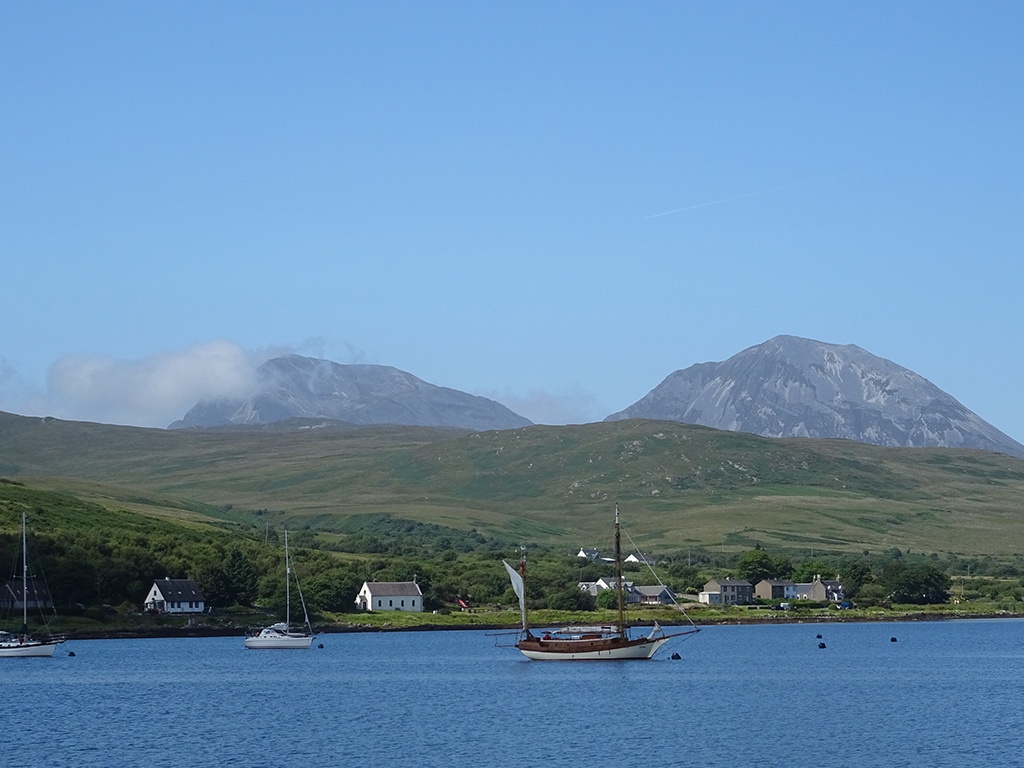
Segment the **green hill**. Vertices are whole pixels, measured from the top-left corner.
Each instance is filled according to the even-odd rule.
[[[892,449],[838,440],[772,439],[675,423],[637,420],[558,427],[535,426],[481,434],[411,427],[330,427],[297,429],[151,430],[0,414],[0,474],[41,488],[63,491],[105,506],[190,521],[215,520],[260,527],[287,521],[292,529],[308,527],[324,542],[364,530],[381,530],[382,521],[412,521],[506,541],[568,548],[606,545],[612,504],[617,502],[636,545],[658,553],[702,547],[741,552],[755,544],[800,553],[900,549],[921,552],[1008,555],[1023,552],[1024,461],[1001,454],[955,449]]]

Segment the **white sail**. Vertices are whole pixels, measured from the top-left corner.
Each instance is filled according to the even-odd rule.
[[[524,581],[522,575],[511,566],[507,562],[503,560],[504,565],[509,574],[513,589],[518,597],[523,619],[523,627],[526,628],[526,611]]]

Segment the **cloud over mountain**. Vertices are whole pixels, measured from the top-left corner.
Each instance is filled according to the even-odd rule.
[[[210,399],[198,403],[180,420],[172,424],[172,428],[274,423],[296,417],[333,419],[358,424],[392,424],[453,427],[476,430],[504,429],[530,425],[529,421],[493,400],[430,384],[394,367],[377,365],[342,365],[331,361],[294,355],[270,359],[256,370],[256,386],[250,397]]]

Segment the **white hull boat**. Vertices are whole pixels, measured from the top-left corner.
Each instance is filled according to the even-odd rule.
[[[22,627],[21,632],[0,631],[0,658],[21,657],[51,657],[57,646],[65,641],[61,636],[47,640],[42,640],[31,637],[27,632],[28,618],[27,612],[29,599],[29,572],[27,550],[26,517],[23,511],[22,516],[22,582],[21,591],[22,615]]]
[[[290,585],[292,574],[290,566],[287,529],[285,533],[286,597],[286,620],[282,623],[276,623],[246,638],[243,646],[248,649],[307,649],[312,645],[313,636],[297,576],[295,577],[296,583],[303,609],[305,621],[305,630],[297,630],[290,627]]]
[[[313,639],[312,635],[300,632],[289,632],[286,623],[278,623],[262,630],[256,635],[246,638],[244,642],[245,647],[251,649],[305,649],[310,647]]]

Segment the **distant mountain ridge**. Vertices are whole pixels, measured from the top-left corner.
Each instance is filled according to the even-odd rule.
[[[430,384],[397,368],[379,365],[345,365],[295,354],[268,360],[257,368],[257,393],[245,400],[222,400],[197,404],[168,428],[211,427],[230,425],[270,424],[296,418],[322,418],[362,425],[383,424],[449,427],[480,431],[528,426],[533,423],[493,400]]]
[[[1024,446],[995,428],[923,377],[888,360],[876,356],[855,345],[840,345],[783,335],[747,349],[722,362],[701,363],[673,373],[634,405],[606,417],[605,422],[633,418],[670,420],[771,437],[843,438],[889,447],[951,447],[993,450],[1024,458]]]

